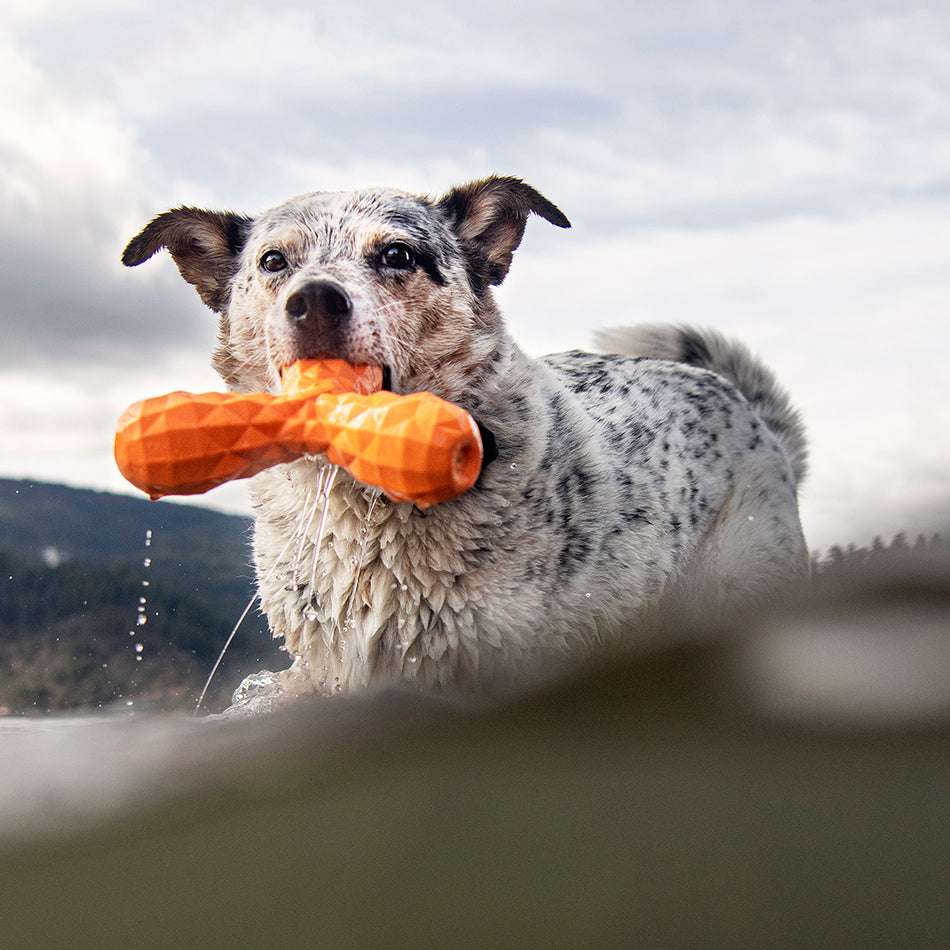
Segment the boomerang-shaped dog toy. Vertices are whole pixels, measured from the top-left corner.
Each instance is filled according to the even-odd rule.
[[[380,488],[395,501],[411,501],[421,508],[459,496],[474,484],[481,470],[484,451],[478,426],[466,411],[427,392],[401,396],[381,389],[383,372],[379,366],[353,366],[342,360],[302,360],[282,372],[283,395],[223,393],[192,394],[180,391],[134,403],[118,420],[114,455],[124,478],[153,498],[202,493],[227,481],[250,477],[272,466],[310,455],[323,455],[328,462],[346,468],[357,480]]]

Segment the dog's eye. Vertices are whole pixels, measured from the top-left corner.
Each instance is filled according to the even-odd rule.
[[[270,250],[263,254],[259,262],[262,269],[272,273],[281,271],[287,268],[288,264],[286,259],[281,252],[274,250]]]
[[[407,270],[414,266],[414,256],[410,247],[404,243],[400,242],[396,242],[385,247],[382,253],[382,261],[385,266],[399,270]]]

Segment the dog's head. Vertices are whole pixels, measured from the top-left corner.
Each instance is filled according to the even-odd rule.
[[[457,188],[436,201],[392,190],[364,190],[347,193],[313,193],[297,197],[253,219],[231,213],[181,208],[159,215],[126,247],[122,260],[129,267],[143,262],[163,246],[169,250],[181,273],[220,318],[219,341],[213,364],[232,388],[247,391],[277,388],[281,369],[299,359],[329,356],[387,367],[393,390],[405,392],[427,389],[449,399],[457,399],[474,369],[490,358],[503,333],[489,288],[505,278],[532,211],[559,227],[570,227],[566,217],[537,191],[518,179],[493,177]]]

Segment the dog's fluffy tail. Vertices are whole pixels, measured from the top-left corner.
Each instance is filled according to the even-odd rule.
[[[748,400],[756,413],[779,440],[788,455],[797,483],[801,481],[806,471],[807,447],[804,426],[799,413],[792,407],[788,394],[778,383],[773,373],[742,344],[728,339],[715,331],[656,324],[598,331],[595,337],[596,345],[605,352],[679,362],[710,370],[730,380]]]

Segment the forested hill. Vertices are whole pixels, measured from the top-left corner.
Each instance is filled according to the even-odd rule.
[[[0,479],[0,710],[41,711],[131,702],[185,708],[194,702],[214,659],[253,593],[249,548],[250,519],[189,506],[20,480]],[[230,651],[216,688],[218,703],[246,672],[288,663],[277,651],[256,609],[248,616]]]

